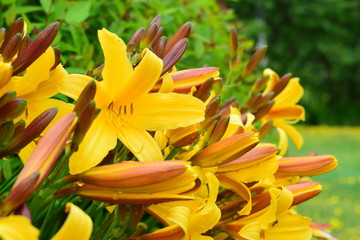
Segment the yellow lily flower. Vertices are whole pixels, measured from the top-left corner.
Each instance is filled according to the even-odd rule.
[[[0,96],[9,91],[16,91],[18,97],[27,100],[27,109],[19,118],[30,122],[41,113],[50,108],[55,107],[59,108],[58,118],[71,111],[72,105],[56,99],[51,99],[49,98],[58,93],[60,88],[61,83],[67,73],[60,63],[55,69],[51,70],[55,62],[55,56],[54,51],[50,46],[43,54],[26,69],[24,76],[13,76],[0,90]]]
[[[90,217],[81,209],[75,205],[69,202],[66,205],[65,211],[70,213],[60,229],[51,239],[52,240],[74,239],[81,240],[86,240],[90,239],[91,234],[92,230],[92,221]],[[36,227],[32,226],[29,219],[24,216],[18,215],[11,215],[7,217],[0,218],[0,238],[4,240],[37,240],[39,235],[39,231]]]
[[[287,135],[291,137],[295,144],[297,148],[301,148],[303,144],[303,140],[301,134],[290,124],[294,124],[300,120],[305,120],[305,111],[303,107],[295,104],[302,98],[304,91],[302,87],[299,83],[299,78],[291,78],[285,88],[273,99],[275,103],[270,110],[262,119],[263,123],[265,123],[270,120],[273,120],[273,124],[278,130],[280,138],[279,148],[281,149],[280,155],[284,155],[286,153],[288,144]],[[263,96],[272,91],[274,87],[280,80],[279,76],[275,72],[270,69],[265,69],[263,73],[265,77],[269,77],[269,82],[268,80],[267,87],[263,94]]]
[[[117,35],[102,28],[98,33],[99,40],[105,56],[105,65],[102,73],[103,81],[97,83],[97,92],[95,98],[96,106],[102,109],[99,115],[93,122],[77,152],[70,158],[70,174],[77,174],[83,172],[96,165],[105,157],[109,150],[114,148],[118,139],[141,161],[156,161],[163,160],[162,154],[155,140],[147,131],[156,131],[188,126],[203,120],[205,107],[203,102],[191,96],[173,93],[149,93],[159,78],[163,68],[163,64],[160,58],[146,48],[143,52],[143,58],[137,67],[133,68],[127,57],[126,45]],[[77,99],[81,91],[92,78],[82,75],[69,75],[64,81],[61,92],[70,97]]]
[[[25,239],[30,240],[34,240],[38,239],[39,234],[39,230],[36,227],[32,226],[30,221],[27,217],[19,215],[10,215],[10,216],[2,218],[0,218],[0,238],[4,240],[23,240]]]

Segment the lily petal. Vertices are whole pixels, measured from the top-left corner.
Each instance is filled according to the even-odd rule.
[[[126,80],[128,79],[133,70],[131,65],[127,57],[126,49],[127,49],[126,45],[121,38],[120,38],[114,33],[112,33],[107,30],[103,28],[103,29],[98,31],[98,35],[100,43],[104,53],[105,59],[104,68],[102,74],[103,80],[100,85],[104,88],[111,98],[114,99],[124,87],[127,82]]]
[[[29,219],[23,216],[17,215],[11,215],[11,216],[0,218],[0,238],[6,240],[21,240],[25,239],[30,240],[37,240],[39,235],[39,230],[33,226],[31,224]]]
[[[121,125],[117,130],[117,136],[120,140],[136,157],[140,161],[160,161],[164,160],[159,147],[156,142],[147,131],[128,125],[125,130]]]
[[[74,153],[70,159],[69,166],[71,175],[78,174],[83,172],[95,166],[102,161],[102,159],[106,156],[108,152],[116,146],[117,138],[114,130],[108,122],[105,117],[103,111],[101,111],[98,117],[94,121],[85,136],[85,137],[79,147],[78,151]]]
[[[75,205],[69,202],[66,205],[65,211],[70,213],[69,214],[66,220],[59,231],[53,236],[52,240],[74,239],[81,240],[86,240],[90,239],[93,224],[91,218],[81,209]]]
[[[173,93],[161,94],[163,93],[156,93],[152,94],[148,94],[138,99],[134,103],[134,108],[133,123],[136,127],[148,130],[161,130],[172,129],[180,127],[184,127],[202,121],[204,118],[205,105],[202,101],[192,96]]]
[[[85,75],[77,74],[70,74],[64,79],[60,89],[60,92],[65,95],[75,100],[77,100],[82,91],[85,87],[92,79],[91,77]]]
[[[122,77],[124,81],[119,89],[115,98],[115,102],[121,104],[125,104],[133,102],[137,98],[142,96],[148,93],[152,88],[159,78],[162,71],[163,65],[162,60],[149,50],[144,48],[143,54],[142,52],[143,57],[138,66],[135,68],[133,73],[127,78]],[[115,83],[109,87],[114,89]],[[114,65],[111,70],[113,71]]]

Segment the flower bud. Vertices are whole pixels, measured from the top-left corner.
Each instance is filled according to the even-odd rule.
[[[236,135],[223,139],[216,143],[205,148],[196,154],[191,158],[193,165],[198,165],[204,168],[208,167],[212,167],[227,163],[232,161],[240,157],[256,146],[258,143],[258,139],[257,134],[250,132],[240,134]]]
[[[12,100],[11,100],[2,106],[0,108],[0,123],[3,123],[14,119],[21,115],[24,111],[26,107],[27,103],[26,100],[20,98],[16,98]]]
[[[210,95],[210,91],[214,83],[214,79],[215,78],[211,77],[202,84],[198,88],[194,95],[194,97],[195,97],[205,102]]]
[[[0,54],[2,54],[9,41],[18,33],[23,33],[24,26],[24,22],[22,18],[19,18],[15,20],[15,21],[10,27],[7,33],[6,33],[0,49]]]
[[[283,91],[289,82],[292,76],[292,75],[293,74],[289,73],[281,77],[279,81],[275,84],[272,90],[273,93],[274,91],[274,97],[278,95],[279,93]]]
[[[12,121],[10,121],[5,123],[0,126],[0,141],[2,146],[6,146],[8,140],[13,136],[15,129],[14,125]]]
[[[131,52],[136,49],[139,45],[142,38],[145,32],[144,28],[141,28],[137,30],[130,39],[128,43],[127,44],[127,52]]]
[[[22,40],[22,35],[21,33],[17,33],[11,38],[7,44],[3,49],[2,53],[3,61],[6,62],[10,62],[12,59],[17,53],[20,48]]]
[[[258,121],[264,116],[268,113],[275,103],[275,101],[271,100],[269,101],[253,115],[255,116],[254,122]]]
[[[217,142],[222,138],[225,133],[227,128],[230,121],[230,117],[231,116],[227,115],[223,117],[222,117],[216,125],[216,126],[213,131],[207,143],[209,145],[211,145]]]
[[[13,75],[15,75],[23,71],[35,61],[39,56],[43,54],[50,45],[55,38],[58,32],[59,28],[59,22],[55,22],[51,24],[38,35],[35,40],[31,42],[28,46],[17,58],[12,64],[12,65],[14,69]]]
[[[165,53],[165,49],[167,41],[166,37],[161,37],[157,43],[153,48],[154,53],[160,58],[163,58]]]
[[[183,24],[180,28],[168,42],[166,46],[165,54],[168,54],[175,46],[180,41],[184,39],[188,38],[189,35],[191,31],[191,26],[190,22],[186,22],[188,23]]]
[[[235,28],[232,28],[230,32],[230,36],[229,40],[230,38],[229,44],[230,48],[229,46],[230,52],[230,59],[234,59],[236,57],[238,48],[238,43],[237,32]]]
[[[311,176],[318,175],[334,170],[338,165],[336,158],[332,155],[321,155],[319,156],[293,157],[289,157],[283,158],[279,160],[279,167],[277,173],[286,175],[295,176]]]
[[[184,39],[182,39],[176,43],[172,49],[167,53],[163,59],[163,70],[161,74],[162,75],[171,69],[180,59],[184,53],[187,47],[188,41],[186,38]]]
[[[257,67],[259,63],[263,58],[265,55],[267,51],[267,46],[264,46],[256,51],[244,69],[241,76],[246,77],[251,74],[252,71]]]
[[[259,133],[259,140],[263,140],[268,133],[270,132],[273,122],[273,120],[270,120],[268,121],[260,128]]]
[[[261,78],[256,80],[253,85],[252,90],[253,93],[257,93],[263,90],[264,90],[265,87],[268,81],[268,77],[263,77]]]
[[[322,188],[320,184],[316,182],[300,182],[300,183],[286,187],[287,189],[291,191],[293,195],[293,199],[292,206],[294,206],[306,201],[314,197],[319,194],[322,190]]]

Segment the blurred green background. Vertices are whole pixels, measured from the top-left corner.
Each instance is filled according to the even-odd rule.
[[[97,38],[97,30],[104,27],[118,34],[127,42],[138,28],[147,26],[156,15],[161,14],[165,35],[171,37],[184,22],[192,22],[192,32],[189,38],[189,46],[184,56],[176,66],[181,69],[188,67],[216,66],[220,68],[221,76],[225,77],[229,72],[229,32],[234,26],[238,32],[239,45],[243,50],[243,66],[258,46],[268,45],[267,57],[261,62],[259,71],[255,75],[261,76],[261,68],[270,67],[281,75],[290,72],[301,78],[301,83],[305,89],[305,94],[301,103],[307,110],[307,120],[300,130],[304,136],[305,144],[301,152],[290,146],[289,155],[296,156],[316,151],[320,154],[333,154],[339,159],[339,168],[333,172],[313,178],[323,184],[324,192],[317,197],[299,207],[299,211],[305,215],[313,217],[313,221],[333,224],[332,233],[340,239],[359,239],[360,232],[356,224],[360,221],[360,202],[357,196],[360,189],[360,147],[360,128],[351,126],[360,126],[360,0],[244,0],[232,1],[198,0],[121,0],[105,1],[87,0],[82,1],[54,0],[0,0],[0,26],[7,26],[20,16],[28,23],[28,33],[33,36],[53,21],[61,21],[61,29],[53,45],[59,45],[62,55],[61,61],[69,72],[83,73],[98,66],[103,60]],[[240,87],[229,93],[237,96],[239,100],[246,98],[240,92],[249,87],[245,81]],[[312,126],[307,125],[333,125],[338,127]]]

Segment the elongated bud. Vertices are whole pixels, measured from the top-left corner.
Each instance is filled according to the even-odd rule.
[[[208,142],[208,145],[211,145],[217,142],[222,138],[225,133],[228,126],[230,120],[230,116],[229,115],[225,115],[227,116],[222,117],[218,123],[217,124],[213,132],[212,133],[210,138]]]
[[[22,18],[18,18],[10,27],[7,33],[6,34],[1,47],[0,50],[0,54],[2,54],[4,49],[8,43],[13,37],[14,36],[18,33],[23,33],[24,23],[23,19]]]
[[[52,108],[45,111],[37,117],[22,131],[16,131],[13,138],[10,140],[7,146],[4,150],[0,152],[0,156],[2,157],[7,155],[11,153],[18,152],[28,144],[34,139],[40,136],[40,135],[43,131],[53,119],[55,116],[58,110],[57,108]]]
[[[222,116],[221,114],[217,114],[213,116],[206,119],[201,123],[199,131],[200,133],[204,133],[206,131],[210,131],[209,128],[213,123],[214,125],[213,127],[215,127],[217,123],[220,119]],[[214,123],[216,121],[215,125]]]
[[[165,54],[169,53],[176,44],[180,41],[186,38],[190,35],[191,29],[191,24],[192,23],[188,22],[184,24],[180,27],[180,28],[168,42],[166,46]]]
[[[12,67],[10,63],[1,62],[0,60],[0,88],[1,88],[7,84],[10,80],[12,75]]]
[[[3,216],[9,213],[10,213],[23,203],[30,197],[33,192],[35,186],[40,176],[39,172],[34,172],[27,177],[11,190],[9,194],[6,198],[4,202],[5,203],[0,204],[0,216]]]
[[[338,166],[337,159],[332,155],[321,155],[319,156],[293,157],[289,157],[283,158],[279,160],[279,167],[277,173],[282,174],[293,176],[311,176],[318,175],[334,170]]]
[[[263,77],[261,78],[256,80],[253,85],[252,90],[253,93],[257,93],[263,90],[265,87],[267,83],[269,78],[267,77]]]
[[[272,107],[275,103],[275,101],[271,100],[269,101],[253,115],[255,116],[254,122],[258,121],[259,120],[269,112]]]
[[[81,93],[75,105],[73,112],[74,112],[79,116],[83,110],[87,105],[90,101],[94,99],[96,92],[96,84],[94,80],[91,80],[85,87]]]
[[[0,97],[0,108],[3,107],[3,106],[16,98],[16,92],[14,91],[9,91],[5,93]]]
[[[236,99],[233,97],[230,98],[220,107],[219,112],[220,114],[225,115],[230,114],[230,107],[238,108],[238,103],[236,103]]]
[[[28,46],[17,58],[12,64],[14,69],[14,71],[13,75],[15,75],[23,71],[35,61],[39,56],[43,54],[50,45],[55,38],[58,32],[59,28],[59,22],[55,22],[51,24],[37,36],[35,40],[31,42]]]
[[[148,28],[144,34],[144,35],[141,40],[140,44],[140,48],[143,49],[148,47],[151,46],[152,43],[158,31],[159,27],[157,24],[151,24]]]
[[[153,48],[154,53],[160,58],[162,59],[164,57],[166,44],[167,42],[167,38],[165,37],[161,37],[157,43]]]
[[[273,88],[272,91],[273,93],[274,91],[274,97],[276,96],[286,87],[290,80],[292,76],[292,75],[293,74],[289,73],[287,74],[286,74],[280,78],[280,79]]]
[[[139,45],[141,40],[144,35],[145,31],[144,28],[141,28],[137,30],[130,39],[128,43],[127,44],[127,52],[131,52],[136,49]]]
[[[175,142],[170,145],[172,145],[176,147],[183,147],[191,144],[197,140],[200,135],[199,132],[193,132],[185,136],[176,142]]]
[[[167,161],[163,162],[150,162],[146,163],[138,162],[132,162],[118,163],[96,167],[78,175],[71,175],[64,178],[64,182],[71,182],[78,181],[100,187],[122,189],[142,187],[152,185],[174,178],[185,172],[187,168],[188,163],[183,161]],[[156,191],[162,191],[159,189],[153,189]]]
[[[286,187],[286,188],[292,192],[293,196],[293,201],[292,206],[294,206],[306,201],[314,197],[319,194],[322,190],[322,188],[320,184],[316,182],[300,182],[300,183]]]
[[[151,45],[152,47],[156,46],[158,42],[162,35],[163,31],[163,27],[159,27],[157,32],[153,38]]]
[[[26,35],[22,40],[21,45],[19,49],[18,54],[21,54],[28,46],[31,42],[32,41],[29,35]]]
[[[257,134],[252,133],[248,132],[232,136],[228,138],[223,139],[220,141],[203,149],[191,158],[193,165],[198,165],[202,167],[212,167],[227,163],[232,161],[240,157],[256,146],[258,143],[258,139]]]
[[[12,59],[16,54],[20,48],[22,40],[22,35],[21,33],[17,33],[12,37],[4,48],[2,53],[3,59],[4,62],[8,62],[12,60]]]
[[[178,194],[164,192],[153,194],[155,193],[146,193],[146,189],[143,193],[128,193],[113,189],[108,189],[102,188],[87,184],[79,183],[75,185],[58,191],[54,195],[58,198],[66,196],[70,194],[75,194],[81,197],[98,201],[114,204],[153,204],[172,201],[189,200],[193,200],[194,197]]]
[[[223,172],[234,171],[251,166],[258,164],[271,158],[278,158],[276,154],[278,150],[276,146],[272,144],[265,144],[261,143],[237,159],[228,163],[218,166],[218,168],[217,172]]]
[[[98,115],[100,113],[100,109],[95,107],[95,101],[91,100],[83,110],[79,116],[78,123],[75,129],[72,141],[72,145],[71,148],[73,151],[77,151],[78,147],[84,138],[87,131],[90,127],[92,123]]]
[[[6,122],[14,119],[19,116],[23,113],[25,109],[27,104],[26,100],[20,98],[16,98],[12,100],[11,100],[1,107],[0,108],[0,123]]]
[[[161,75],[165,73],[173,67],[180,59],[184,53],[187,47],[188,41],[187,39],[183,39],[179,41],[174,45],[174,46],[165,56],[163,60],[163,66],[164,64],[163,70]]]
[[[273,99],[273,98],[275,94],[275,93],[271,91],[272,92],[270,92],[259,98],[254,102],[252,108],[255,109],[259,109],[263,107],[266,103],[268,103],[269,100]]]
[[[193,97],[195,97],[205,102],[209,96],[210,95],[210,91],[212,87],[214,82],[214,78],[210,78],[207,80],[202,84],[200,86],[197,90]]]
[[[235,28],[232,28],[230,31],[229,45],[230,53],[230,59],[234,59],[237,56],[238,44],[237,32]]]
[[[219,108],[220,100],[220,96],[218,96],[214,97],[206,106],[205,113],[205,119],[209,118],[213,116],[218,112]]]
[[[246,77],[251,74],[256,67],[257,67],[259,63],[263,58],[265,55],[267,51],[267,46],[264,46],[256,51],[244,69],[241,76]]]
[[[75,114],[76,113],[69,113],[57,121],[41,139],[32,153],[18,177],[13,187],[14,188],[23,181],[27,177],[35,172],[39,172],[40,176],[37,183],[34,187],[35,190],[48,175],[54,166],[54,164],[64,148],[67,141],[75,126],[77,120]]]
[[[270,120],[268,121],[260,128],[259,133],[259,139],[260,141],[264,139],[266,135],[270,132],[273,122],[274,121]]]
[[[0,126],[0,139],[1,145],[6,145],[8,140],[13,136],[15,129],[14,125],[12,121],[5,123]]]

